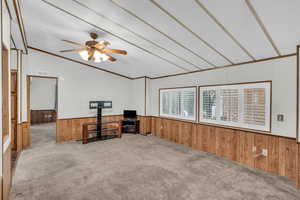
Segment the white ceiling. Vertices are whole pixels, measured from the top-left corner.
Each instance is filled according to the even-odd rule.
[[[22,38],[21,32],[19,28],[16,12],[15,13],[13,1],[7,1],[7,5],[10,11],[11,17],[12,18],[11,25],[11,48],[25,49],[25,47]]]
[[[226,1],[212,0],[83,0],[20,0],[26,33],[29,46],[77,60],[83,62],[77,53],[62,53],[58,51],[77,47],[60,41],[66,39],[82,43],[89,39],[89,32],[96,32],[100,36],[99,40],[107,40],[112,44],[110,48],[123,49],[127,51],[129,55],[112,55],[117,58],[116,62],[106,62],[98,64],[91,62],[86,63],[134,78],[141,76],[155,77],[222,66],[293,53],[296,53],[296,45],[300,43],[300,13],[298,9],[300,5],[300,0],[249,0],[280,53],[276,52],[273,46],[244,0],[230,0]]]

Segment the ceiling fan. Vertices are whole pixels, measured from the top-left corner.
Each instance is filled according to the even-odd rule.
[[[78,52],[82,59],[86,60],[87,61],[101,62],[109,60],[113,62],[117,59],[106,53],[114,53],[126,55],[128,53],[124,50],[105,48],[110,45],[110,43],[106,41],[96,41],[97,37],[99,36],[95,33],[90,33],[90,37],[93,39],[84,43],[86,44],[82,44],[75,42],[67,40],[61,40],[63,41],[80,47],[82,47],[77,49],[63,50],[59,52]]]

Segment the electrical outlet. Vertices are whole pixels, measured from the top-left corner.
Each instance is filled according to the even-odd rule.
[[[256,152],[256,146],[253,146],[252,148],[252,152]]]
[[[268,156],[268,150],[266,149],[262,149],[262,155],[266,157]]]

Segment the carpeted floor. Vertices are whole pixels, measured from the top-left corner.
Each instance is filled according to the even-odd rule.
[[[54,127],[48,125],[33,127],[33,146],[23,152],[19,160],[13,184],[11,199],[16,200],[300,200],[300,191],[295,188],[293,183],[288,179],[222,159],[206,153],[183,146],[152,136],[126,135],[121,139],[101,141],[84,145],[78,142],[55,143],[53,137]],[[35,138],[38,133],[45,135],[47,139],[39,140]]]

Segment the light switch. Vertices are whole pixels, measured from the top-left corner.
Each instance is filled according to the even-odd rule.
[[[284,120],[284,115],[282,114],[278,114],[277,117],[277,121],[283,122]]]

